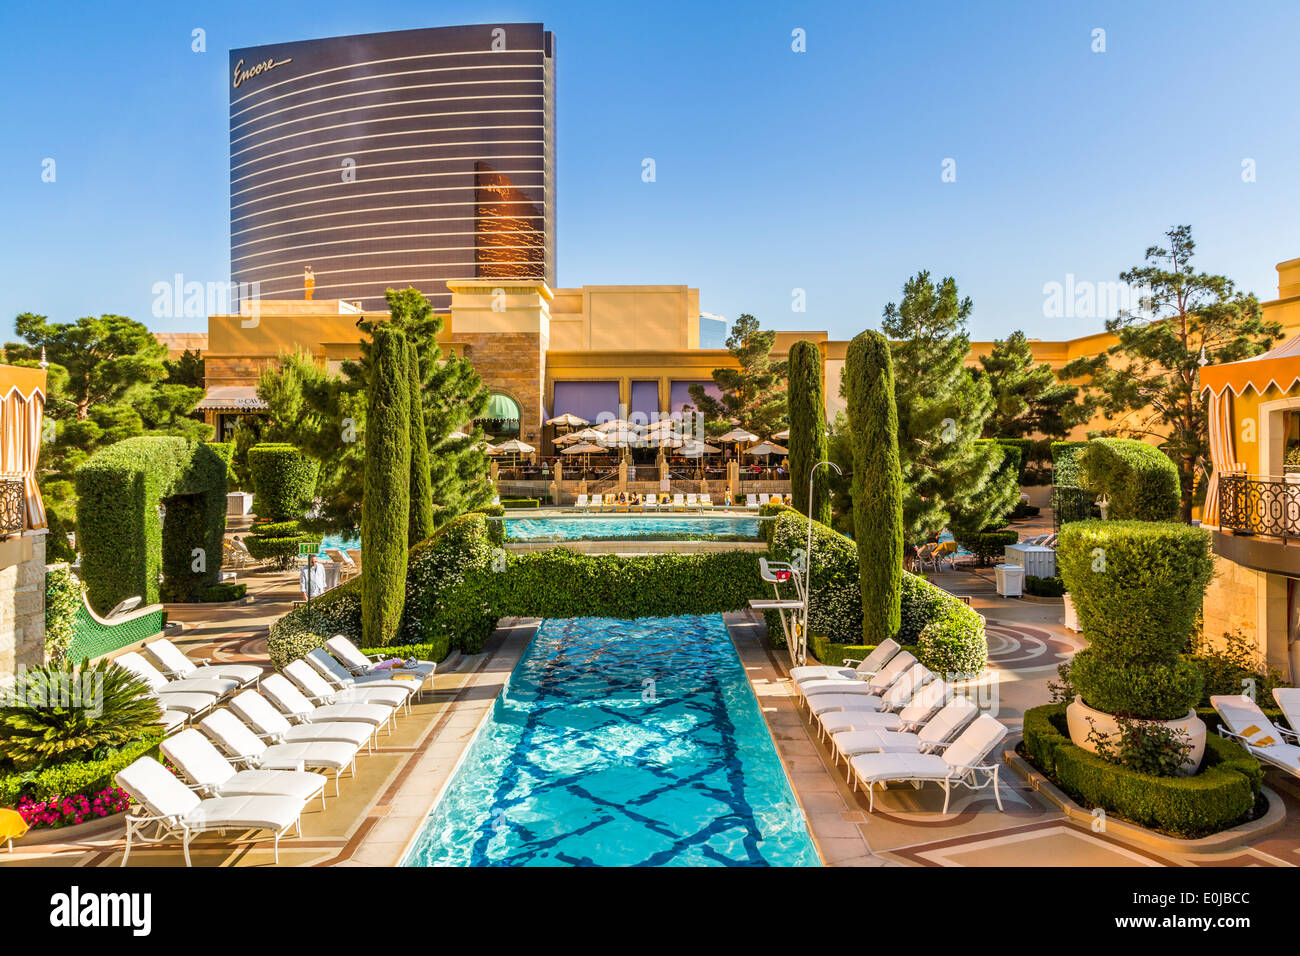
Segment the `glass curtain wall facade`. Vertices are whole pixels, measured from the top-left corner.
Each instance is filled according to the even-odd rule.
[[[364,309],[383,309],[385,288],[416,286],[442,311],[450,306],[447,278],[539,278],[555,286],[554,37],[539,24],[498,24],[425,29],[285,43],[231,50],[229,75],[231,279],[235,283],[255,283],[262,299],[303,299],[307,267],[312,269],[314,299],[360,302]]]

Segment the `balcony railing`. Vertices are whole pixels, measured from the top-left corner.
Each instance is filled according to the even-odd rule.
[[[0,477],[0,536],[7,537],[24,532],[26,518],[25,509],[26,501],[24,481],[20,478]]]
[[[1240,534],[1263,535],[1281,538],[1300,538],[1300,475],[1287,477],[1257,476],[1236,473],[1220,475],[1220,528]]]

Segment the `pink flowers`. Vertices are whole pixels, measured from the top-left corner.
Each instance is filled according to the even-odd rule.
[[[20,798],[15,808],[29,826],[35,828],[54,828],[83,823],[90,819],[100,818],[124,811],[129,807],[129,799],[126,793],[117,787],[111,787],[91,795],[79,794],[42,801],[34,801],[25,796]]]

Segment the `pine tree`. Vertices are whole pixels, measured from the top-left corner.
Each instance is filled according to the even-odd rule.
[[[879,332],[865,331],[849,342],[844,369],[848,417],[854,438],[852,492],[855,534],[858,551],[864,644],[876,644],[897,634],[901,625],[901,585],[903,550],[903,488],[898,445],[898,409],[895,397],[895,383],[889,343]]]
[[[980,356],[980,374],[987,378],[993,397],[993,410],[984,427],[984,438],[1019,438],[1039,435],[1046,439],[1064,439],[1071,429],[1087,420],[1087,409],[1078,400],[1079,388],[1060,381],[1055,371],[1048,364],[1035,362],[1029,340],[1022,331],[1015,331],[1005,340],[996,340],[990,355]]]
[[[902,301],[885,306],[882,328],[893,343],[892,348],[898,415],[898,438],[904,483],[904,525],[907,539],[915,543],[939,532],[950,522],[954,513],[977,513],[992,490],[987,487],[1003,461],[998,449],[976,444],[994,407],[988,381],[974,377],[964,364],[971,344],[965,326],[973,307],[970,298],[959,298],[957,285],[951,277],[934,284],[926,270],[906,281]]]
[[[1117,336],[1119,341],[1101,356],[1076,360],[1062,369],[1062,376],[1088,379],[1087,401],[1121,423],[1100,431],[1104,435],[1151,441],[1167,453],[1178,467],[1181,493],[1180,515],[1183,522],[1190,522],[1197,481],[1210,462],[1207,415],[1198,387],[1201,363],[1214,364],[1242,360],[1267,350],[1282,333],[1281,323],[1264,321],[1260,304],[1253,294],[1240,293],[1226,276],[1195,272],[1191,264],[1195,249],[1190,226],[1183,225],[1167,231],[1168,247],[1151,246],[1145,252],[1146,265],[1137,266],[1119,275],[1130,287],[1146,290],[1139,312],[1124,310],[1105,323],[1107,331]]]
[[[770,358],[776,336],[775,331],[762,331],[756,318],[749,314],[742,314],[732,328],[726,342],[727,349],[737,361],[739,368],[714,369],[712,377],[721,394],[720,400],[708,396],[701,385],[690,386],[691,401],[705,419],[706,427],[712,434],[730,431],[734,420],[744,428],[765,438],[786,425],[786,362],[773,363]]]
[[[814,477],[811,471],[820,462],[826,460],[828,452],[827,427],[822,376],[821,352],[813,341],[801,340],[791,345],[787,364],[789,379],[787,395],[790,436],[788,442],[792,496],[796,508],[813,519],[829,525],[831,521],[830,495],[826,482],[826,470],[821,468]],[[816,478],[811,500],[808,499],[810,477]]]
[[[381,326],[374,329],[369,351],[370,379],[367,395],[368,418],[365,436],[364,484],[361,532],[364,551],[362,566],[362,633],[364,646],[377,647],[392,643],[399,625],[405,597],[411,482],[411,402],[406,337],[399,329]]]

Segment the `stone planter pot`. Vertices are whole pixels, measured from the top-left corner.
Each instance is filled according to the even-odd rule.
[[[1067,707],[1066,712],[1068,726],[1072,742],[1085,750],[1096,754],[1096,745],[1087,738],[1094,727],[1098,733],[1108,736],[1118,735],[1119,725],[1114,716],[1089,707],[1077,696]],[[1189,755],[1180,770],[1180,774],[1186,776],[1193,774],[1199,767],[1206,748],[1207,729],[1205,724],[1192,708],[1186,717],[1174,720],[1148,721],[1182,733],[1191,744]]]
[[[1075,633],[1081,633],[1081,629],[1076,610],[1070,595],[1067,591],[1062,597],[1064,614],[1063,626],[1068,630]]]

